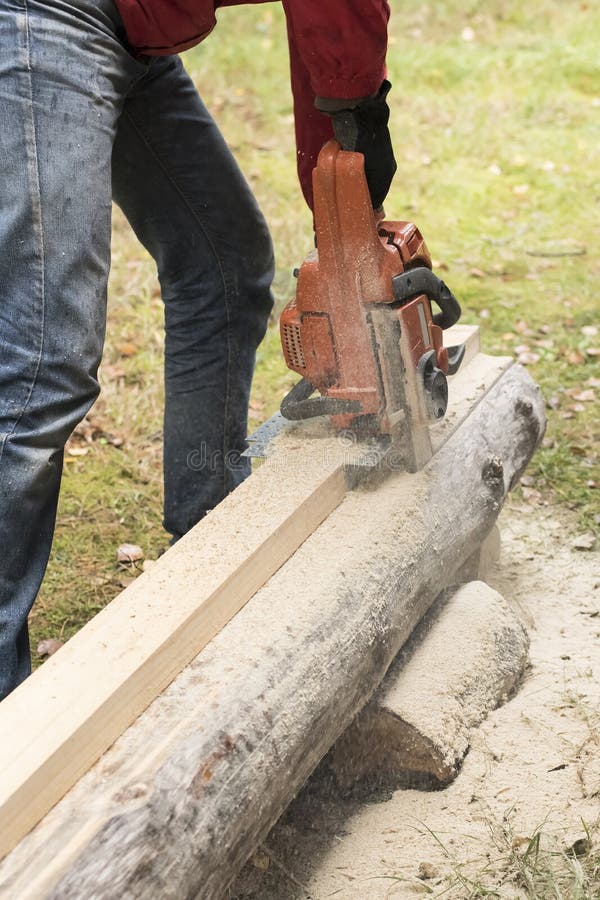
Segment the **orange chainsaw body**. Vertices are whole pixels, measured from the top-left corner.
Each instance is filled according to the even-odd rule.
[[[283,351],[287,365],[314,386],[323,397],[341,401],[331,418],[337,428],[346,428],[365,416],[379,433],[391,433],[396,415],[406,403],[404,392],[391,389],[389,373],[396,367],[401,374],[408,368],[416,370],[420,360],[429,352],[441,372],[448,372],[448,355],[442,344],[442,330],[433,320],[430,298],[424,292],[397,304],[393,289],[393,277],[417,267],[431,268],[431,258],[418,228],[410,222],[378,220],[372,208],[361,154],[344,151],[332,140],[322,150],[313,173],[315,226],[317,249],[306,258],[299,271],[296,295],[283,311],[280,324]],[[382,323],[391,320],[395,320],[395,332],[391,344],[380,339]],[[412,421],[419,420],[419,412],[412,409]]]

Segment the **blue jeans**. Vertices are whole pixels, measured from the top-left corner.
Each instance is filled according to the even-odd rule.
[[[98,396],[97,373],[104,341],[106,290],[110,259],[111,195],[122,208],[139,238],[156,261],[165,309],[165,426],[164,430],[165,528],[178,538],[249,474],[247,463],[239,458],[245,443],[248,401],[256,348],[263,336],[271,308],[272,248],[266,224],[227,146],[177,57],[138,59],[129,52],[113,0],[0,0],[0,699],[31,672],[27,619],[44,573],[52,541],[65,441]]]

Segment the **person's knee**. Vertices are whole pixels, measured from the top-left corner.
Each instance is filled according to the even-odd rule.
[[[174,349],[180,355],[187,346],[190,350],[198,344],[209,344],[215,351],[221,339],[226,342],[228,333],[239,332],[246,342],[257,344],[264,335],[273,306],[271,287],[274,271],[274,258],[272,241],[266,223],[257,211],[242,239],[230,238],[203,242],[203,246],[190,238],[186,241],[166,248],[161,257],[159,274],[165,309],[168,356]]]
[[[55,373],[42,371],[29,402],[16,424],[13,437],[18,443],[52,454],[61,450],[76,427],[85,416],[95,401],[100,391],[99,383],[96,375],[80,369],[74,364],[70,365],[66,363]]]
[[[240,258],[236,295],[239,311],[245,321],[246,328],[249,324],[254,326],[256,339],[261,340],[266,330],[273,307],[273,298],[271,289],[274,273],[274,254],[272,240],[267,226],[261,214],[258,213],[245,241],[239,248]]]

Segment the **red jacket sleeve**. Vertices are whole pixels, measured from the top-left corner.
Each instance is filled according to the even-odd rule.
[[[383,79],[387,46],[387,25],[390,13],[388,0],[283,0],[288,22],[293,31],[298,54],[309,73],[311,85],[315,95],[344,99],[368,96],[377,91]]]
[[[385,59],[387,47],[388,0],[283,0],[287,24],[290,53],[291,79],[294,107],[298,173],[305,198],[312,209],[312,170],[321,147],[333,134],[330,118],[315,109],[314,103],[316,95],[330,98],[353,99],[367,96],[376,92],[385,76]]]

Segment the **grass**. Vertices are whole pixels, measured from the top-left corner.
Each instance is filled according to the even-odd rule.
[[[439,898],[474,900],[481,898],[533,900],[589,900],[600,895],[600,856],[594,847],[598,837],[598,823],[591,824],[581,821],[581,835],[577,840],[565,839],[565,835],[543,822],[528,836],[516,834],[512,822],[513,810],[508,810],[501,821],[488,820],[489,837],[478,854],[476,841],[467,861],[459,859],[440,837],[425,826],[423,830],[434,839],[442,851],[449,873],[435,879],[432,886],[423,881],[417,882],[424,893]]]
[[[411,7],[410,13],[393,10],[389,59],[393,135],[399,170],[386,206],[391,215],[414,219],[421,227],[440,272],[464,305],[464,321],[482,324],[484,345],[490,353],[514,353],[526,362],[547,397],[549,426],[545,442],[532,463],[521,501],[569,511],[578,531],[596,530],[600,519],[598,458],[600,365],[596,286],[600,272],[600,70],[597,64],[600,22],[591,5],[539,0],[526,6],[510,0],[446,1]],[[67,456],[56,538],[47,577],[31,619],[33,645],[46,636],[68,638],[134,575],[116,567],[116,549],[121,542],[140,543],[148,557],[155,557],[167,542],[161,527],[162,308],[152,264],[117,211],[115,218],[107,345],[102,371],[103,393],[81,433],[73,438]],[[281,11],[271,6],[222,10],[216,35],[186,56],[186,64],[234,150],[271,224],[278,260],[275,290],[279,311],[293,290],[291,271],[311,247],[311,220],[296,183],[287,55]],[[284,367],[274,326],[259,352],[250,427],[271,414],[294,379]]]

